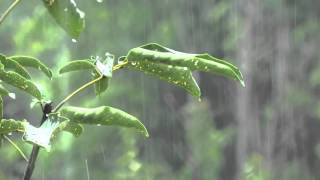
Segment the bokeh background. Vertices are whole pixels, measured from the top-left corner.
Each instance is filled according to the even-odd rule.
[[[86,14],[86,27],[77,42],[72,42],[70,37],[61,29],[49,15],[39,0],[23,0],[0,27],[0,53],[8,55],[27,55],[37,57],[53,68],[55,75],[51,81],[36,72],[33,75],[49,99],[56,103],[80,85],[91,79],[85,72],[59,76],[56,70],[68,61],[102,55],[107,51],[118,56],[125,55],[129,49],[150,42],[156,42],[176,50],[194,53],[207,52],[217,57],[225,59],[239,66],[245,77],[246,87],[242,88],[238,83],[223,77],[200,73],[195,74],[202,90],[202,101],[191,97],[183,90],[152,77],[134,71],[122,70],[115,73],[107,93],[96,98],[91,88],[70,101],[69,105],[78,105],[89,107],[108,105],[122,109],[140,118],[149,130],[151,137],[147,139],[131,130],[114,127],[102,127],[86,126],[83,134],[78,139],[66,133],[57,138],[50,153],[42,151],[37,163],[33,179],[48,180],[78,179],[101,180],[109,179],[116,180],[139,179],[154,180],[231,180],[235,179],[258,180],[272,179],[277,180],[316,180],[320,179],[320,41],[320,1],[316,0],[146,0],[127,1],[123,0],[75,1]],[[7,180],[21,179],[26,163],[6,141],[0,148],[0,179]],[[30,98],[23,93],[18,93],[16,100],[5,99],[5,118],[26,118],[34,124],[38,124],[41,113],[38,107],[30,109]],[[31,146],[22,142],[21,135],[12,134],[11,138],[29,155]],[[12,1],[8,0],[0,0],[0,12],[4,11]]]

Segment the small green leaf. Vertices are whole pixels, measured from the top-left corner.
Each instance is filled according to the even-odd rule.
[[[91,63],[89,59],[85,60],[78,60],[72,61],[65,65],[59,70],[59,74],[60,74],[68,72],[83,70],[86,70],[95,69],[95,66],[92,62]]]
[[[19,132],[23,132],[25,131],[25,127],[29,124],[26,120],[20,121],[15,120],[11,119],[2,119],[0,122],[0,134],[5,134],[17,131]]]
[[[57,128],[58,133],[60,131],[66,131],[72,134],[76,137],[78,137],[82,134],[83,130],[83,126],[77,123],[71,122],[69,121],[71,120],[66,120],[68,121],[64,121],[60,124],[58,130]]]
[[[103,107],[92,108],[70,107],[65,107],[60,111],[62,116],[64,116],[68,118],[72,122],[83,124],[102,125],[113,125],[123,127],[134,128],[141,132],[147,137],[149,136],[149,135],[144,125],[135,117],[121,110],[111,107],[105,106],[101,106]]]
[[[176,85],[181,87],[188,91],[191,95],[196,97],[200,97],[201,95],[200,89],[192,75],[191,71],[186,67],[181,67],[151,62],[142,60],[143,61],[133,62],[129,63],[129,67],[131,67],[143,72],[157,77],[160,79]]]
[[[41,93],[33,82],[14,72],[10,71],[5,71],[0,65],[0,80],[1,80],[6,83],[22,90],[28,93],[36,98],[40,100],[42,98]]]
[[[30,75],[29,74],[24,67],[23,67],[18,63],[15,61],[11,59],[7,58],[4,56],[0,54],[0,62],[5,66],[3,67],[7,70],[11,70],[19,74],[25,78],[27,79],[31,79]]]
[[[109,83],[109,78],[104,76],[104,77],[94,84],[95,93],[96,95],[100,95],[107,90]],[[101,76],[97,71],[93,71],[92,76],[93,74],[93,79],[99,78]]]
[[[174,66],[185,67],[189,68],[191,71],[195,71],[195,70],[213,73],[221,75],[237,80],[244,86],[243,78],[239,70],[232,64],[216,58],[206,54],[189,54],[176,51],[162,46],[157,44],[151,43],[153,44],[148,44],[140,47],[131,49],[128,54],[127,58],[129,62],[148,61],[155,63],[165,64]]]
[[[43,0],[44,3],[46,7],[52,16],[61,27],[73,38],[77,39],[83,30],[85,26],[85,21],[84,19],[85,13],[80,10],[77,6],[74,0],[53,0],[55,1],[49,0]]]
[[[12,56],[8,58],[11,59],[15,61],[21,65],[25,67],[31,67],[39,70],[43,72],[47,77],[52,78],[52,71],[44,64],[39,60],[35,58],[27,56]]]

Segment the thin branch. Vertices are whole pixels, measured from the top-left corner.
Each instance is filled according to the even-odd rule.
[[[15,0],[8,8],[1,16],[0,19],[0,24],[2,24],[2,23],[9,14],[16,6],[17,4],[18,6],[18,3],[22,0]]]
[[[3,137],[16,149],[26,162],[28,162],[28,159],[21,149],[8,137],[5,135]]]

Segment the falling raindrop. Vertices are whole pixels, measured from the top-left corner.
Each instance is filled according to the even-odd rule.
[[[68,10],[68,8],[65,8],[64,11],[67,12]]]
[[[102,0],[95,0],[99,3],[102,3],[104,1]]]
[[[77,43],[77,40],[76,39],[72,39],[72,41],[73,43]]]

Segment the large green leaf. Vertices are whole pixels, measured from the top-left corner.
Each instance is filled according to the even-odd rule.
[[[40,100],[42,97],[41,93],[34,83],[31,81],[25,78],[17,73],[10,71],[5,71],[3,66],[4,65],[0,64],[0,80],[1,80],[6,83],[22,90],[28,93],[36,98]]]
[[[86,60],[77,60],[68,62],[67,64],[62,67],[59,71],[60,74],[74,71],[85,70],[95,69],[95,65],[88,59]]]
[[[147,74],[153,75],[159,78],[160,79],[179,86],[183,88],[188,91],[191,95],[198,97],[200,97],[201,94],[200,89],[192,75],[191,71],[186,67],[181,67],[163,64],[151,62],[149,61],[143,60],[141,61],[133,62],[129,63],[129,67],[131,67],[143,72]]]
[[[52,16],[61,27],[73,38],[77,39],[83,30],[85,26],[85,21],[84,19],[85,13],[80,10],[77,6],[74,0],[43,0],[44,3],[48,10]]]
[[[0,122],[0,134],[5,134],[13,132],[24,132],[26,127],[29,123],[25,120],[21,121],[19,121],[11,119],[2,119]]]
[[[237,80],[244,86],[243,78],[239,70],[232,64],[225,61],[214,58],[212,56],[205,54],[189,54],[176,51],[170,49],[160,45],[154,44],[150,44],[142,46],[130,50],[127,56],[127,60],[130,62],[147,61],[181,67],[186,67],[193,71],[197,70],[200,71],[209,72],[221,75]]]
[[[0,54],[0,61],[3,65],[6,71],[7,70],[11,70],[19,74],[25,78],[27,79],[31,79],[30,75],[29,74],[23,66],[22,66],[18,63],[11,59],[5,57],[5,56]]]
[[[52,78],[52,71],[44,64],[39,60],[33,57],[25,56],[12,56],[8,58],[11,59],[23,66],[26,67],[31,67],[39,70],[43,72],[47,77]]]
[[[121,110],[111,107],[105,106],[94,108],[90,108],[72,107],[68,106],[70,107],[66,107],[62,108],[60,112],[62,116],[64,116],[68,118],[72,122],[84,124],[103,125],[113,125],[123,127],[134,128],[141,132],[147,137],[149,136],[147,130],[143,124],[135,117]]]

